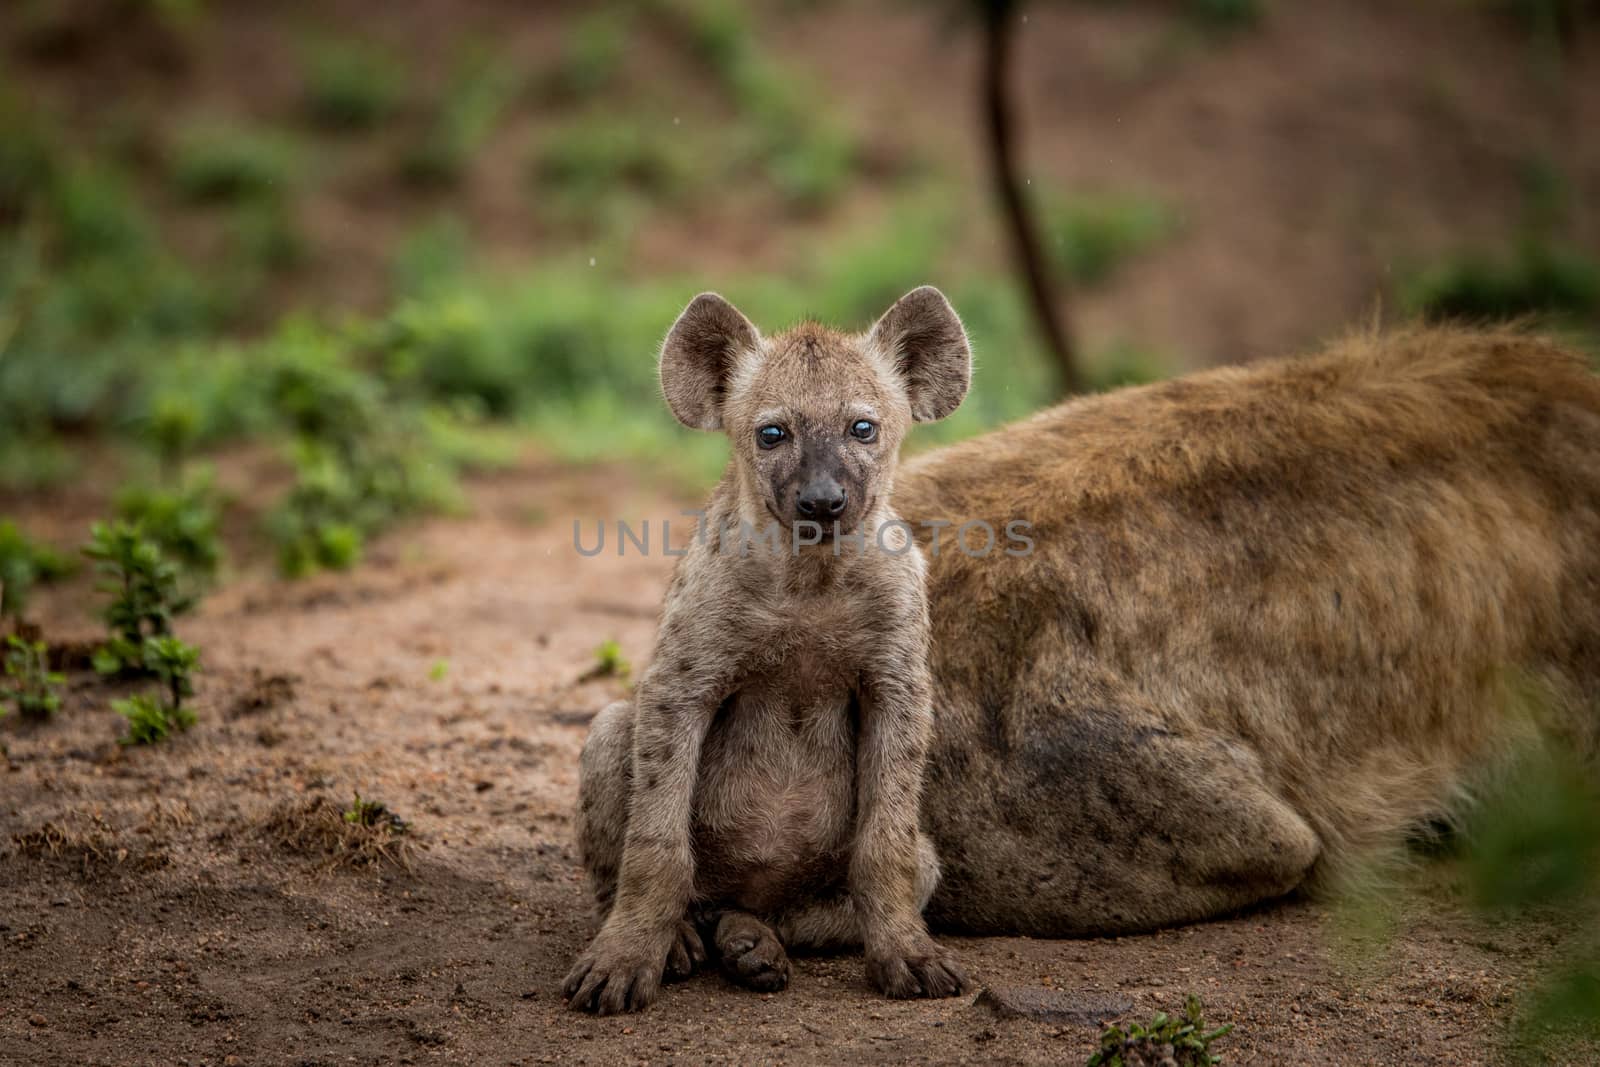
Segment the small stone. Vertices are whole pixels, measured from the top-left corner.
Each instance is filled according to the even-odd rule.
[[[1028,1018],[1042,1023],[1096,1026],[1126,1014],[1134,1006],[1131,998],[1118,994],[1023,987],[991,987],[985,989],[973,1003],[987,1008],[1000,1018]]]
[[[47,1020],[42,1014],[34,1013],[29,1016],[28,1022],[35,1027],[43,1027],[47,1025]]]

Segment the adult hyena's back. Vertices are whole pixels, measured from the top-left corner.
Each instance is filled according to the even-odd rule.
[[[1600,383],[1578,360],[1550,345],[1514,334],[1431,331],[1347,342],[1317,357],[1214,372],[1065,405],[1018,425],[926,457],[903,475],[895,503],[908,520],[1030,522],[1035,550],[1025,559],[944,552],[929,564],[940,731],[929,773],[925,818],[945,857],[946,879],[934,912],[959,925],[1055,932],[1138,927],[1204,915],[1290,888],[1318,865],[1339,861],[1410,822],[1441,811],[1513,730],[1502,699],[1507,682],[1540,682],[1562,728],[1592,747],[1600,688]]]

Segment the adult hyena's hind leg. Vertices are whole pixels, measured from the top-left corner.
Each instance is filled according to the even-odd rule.
[[[1144,712],[1103,707],[1066,709],[986,752],[945,741],[932,754],[923,812],[944,864],[944,877],[927,912],[932,925],[965,932],[1059,937],[1129,933],[1211,918],[1286,894],[1303,884],[1323,853],[1321,839],[1301,814],[1269,784],[1258,759],[1244,744],[1220,735],[1184,735]]]
[[[614,903],[627,829],[629,796],[631,787],[634,710],[630,702],[618,701],[608,706],[595,718],[581,755],[576,836],[597,919],[604,923]],[[693,923],[680,919],[676,938],[667,960],[666,974],[669,979],[688,977],[706,961],[706,949]]]

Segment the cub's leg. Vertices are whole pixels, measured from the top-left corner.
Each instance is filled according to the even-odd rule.
[[[782,942],[797,951],[836,951],[860,948],[863,943],[863,923],[853,897],[842,890],[836,895],[799,906],[781,915],[774,925]],[[889,995],[899,997],[940,997],[958,995],[966,985],[965,976],[937,956],[906,958],[901,967],[884,975],[881,986]],[[915,884],[917,913],[921,912],[928,904],[939,881],[939,864],[933,844],[926,835],[918,834],[918,864]]]
[[[728,910],[715,917],[715,931],[713,939],[725,975],[735,983],[759,992],[773,992],[787,987],[791,974],[791,965],[782,943],[771,928],[748,912]]]
[[[610,705],[595,718],[580,758],[579,802],[575,829],[582,863],[585,867],[598,921],[605,922],[614,901],[628,818],[628,799],[631,786],[634,709],[628,701],[618,701]],[[676,938],[667,958],[665,974],[668,979],[688,978],[704,963],[707,955],[701,938],[692,922],[679,920]]]
[[[580,859],[584,867],[598,920],[604,923],[614,902],[628,820],[628,807],[632,778],[634,709],[628,701],[617,701],[608,706],[594,719],[579,762],[579,801],[575,827]]]
[[[781,943],[796,951],[832,952],[859,949],[864,941],[861,920],[853,898],[842,888],[836,894],[801,904],[779,915],[774,926]],[[918,833],[918,867],[916,881],[916,907],[919,912],[926,908],[938,884],[940,871],[936,850],[928,836]]]

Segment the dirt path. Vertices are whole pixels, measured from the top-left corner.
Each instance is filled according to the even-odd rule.
[[[620,689],[611,679],[578,684],[601,640],[614,637],[636,663],[646,658],[670,560],[576,556],[570,517],[638,515],[672,516],[677,505],[604,476],[532,469],[474,485],[474,518],[430,523],[394,535],[357,573],[288,585],[245,575],[212,598],[183,631],[205,649],[200,726],[172,745],[121,752],[108,687],[77,674],[63,714],[42,728],[0,728],[11,762],[0,774],[0,1064],[691,1063],[1081,1062],[1093,1046],[1095,1028],[1001,1019],[971,1001],[889,1003],[866,988],[859,957],[800,960],[790,990],[766,997],[735,990],[712,974],[670,988],[646,1016],[595,1020],[564,1011],[556,987],[591,930],[570,835],[576,760],[590,716]],[[1021,939],[953,940],[957,952],[983,984],[1124,994],[1140,1016],[1180,1007],[1186,990],[1203,996],[1209,1016],[1239,1025],[1221,1047],[1229,1063],[1475,1063],[1490,1060],[1517,988],[1548,946],[1468,920],[1443,890],[1430,895],[1363,966],[1330,949],[1328,908],[1299,901],[1221,922],[1136,938],[1057,942]],[[318,794],[344,807],[355,790],[393,806],[419,843],[407,871],[389,864],[339,869],[288,844],[274,816],[307,812]],[[39,598],[51,636],[93,633],[82,589]]]

